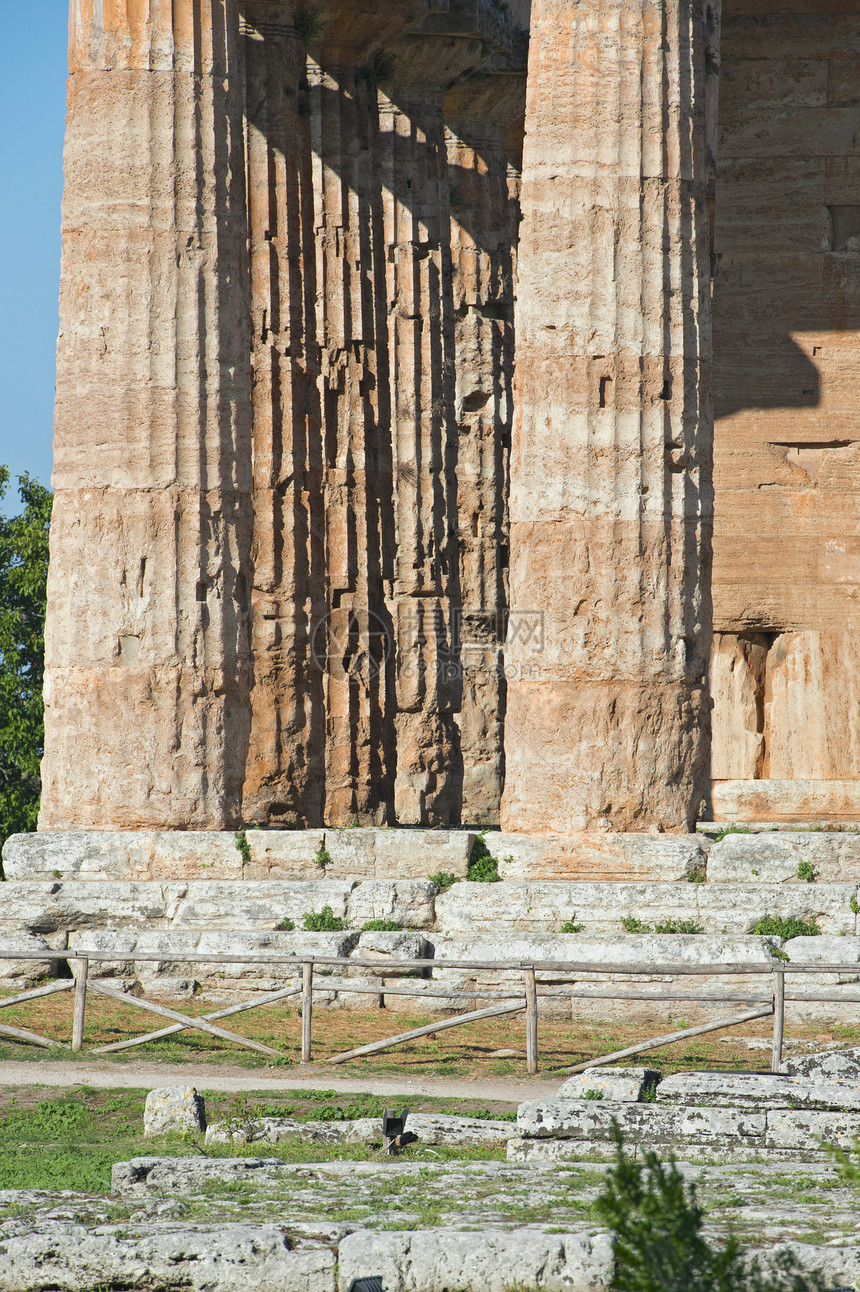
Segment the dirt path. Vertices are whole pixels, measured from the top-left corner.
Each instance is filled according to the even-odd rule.
[[[330,1068],[315,1065],[274,1076],[268,1073],[226,1066],[171,1065],[142,1062],[119,1065],[76,1062],[30,1062],[0,1061],[0,1086],[28,1086],[67,1087],[86,1085],[96,1088],[150,1088],[163,1085],[194,1085],[203,1090],[279,1092],[304,1088],[334,1090],[340,1093],[366,1093],[378,1095],[422,1095],[453,1098],[483,1099],[518,1103],[524,1100],[550,1097],[556,1093],[560,1081],[524,1080],[479,1077],[455,1079],[377,1077],[364,1079],[332,1077]]]

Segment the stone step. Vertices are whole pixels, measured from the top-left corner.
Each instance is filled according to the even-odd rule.
[[[774,1074],[695,1072],[678,1073],[666,1078],[656,1087],[657,1104],[680,1105],[706,1104],[711,1107],[731,1107],[741,1109],[785,1109],[796,1108],[860,1112],[860,1064],[855,1060],[855,1081],[851,1083],[834,1079]]]
[[[327,906],[354,928],[373,918],[391,919],[404,926],[452,935],[504,932],[520,935],[560,933],[565,922],[577,925],[587,934],[614,935],[624,933],[623,918],[639,920],[644,934],[665,922],[685,922],[711,934],[744,934],[764,915],[815,919],[823,934],[854,935],[857,931],[858,883],[721,883],[705,884],[560,882],[488,883],[458,882],[443,892],[430,880],[340,880],[327,877],[309,880],[209,881],[7,881],[0,886],[0,927],[46,933],[82,928],[143,927],[268,929],[286,917],[300,924],[307,912]]]
[[[468,831],[361,827],[357,828],[304,830],[249,830],[245,833],[209,831],[78,831],[12,835],[2,849],[5,878],[18,881],[48,880],[129,881],[316,879],[322,877],[345,880],[425,878],[440,871],[464,879],[478,835]],[[681,881],[704,872],[707,842],[696,835],[584,832],[563,836],[527,836],[493,831],[486,836],[486,845],[496,859],[503,879]]]
[[[802,780],[769,779],[765,780],[729,780],[712,782],[711,799],[713,815],[716,821],[736,822],[769,820],[793,822],[814,821],[825,823],[833,821],[847,821],[860,822],[860,780]]]
[[[793,1158],[826,1159],[822,1140],[849,1151],[860,1134],[860,1111],[780,1108],[752,1109],[732,1107],[618,1103],[563,1099],[528,1101],[519,1106],[517,1122],[518,1136],[509,1142],[509,1161],[540,1160],[540,1154],[520,1145],[545,1141],[556,1142],[571,1141],[571,1156],[582,1152],[584,1145],[602,1145],[609,1150],[613,1141],[613,1124],[617,1124],[627,1145],[644,1145],[661,1151],[670,1149],[685,1156],[695,1156],[702,1149],[734,1155],[738,1151],[790,1154]]]

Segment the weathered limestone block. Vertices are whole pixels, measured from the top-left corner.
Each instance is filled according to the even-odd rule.
[[[323,1144],[341,1143],[345,1137],[345,1127],[356,1123],[301,1122],[291,1118],[259,1118],[249,1117],[228,1122],[215,1123],[206,1129],[206,1143],[243,1145],[249,1143],[261,1143],[272,1144],[298,1138],[310,1143]]]
[[[435,1113],[409,1113],[406,1130],[413,1131],[424,1145],[445,1145],[449,1146],[498,1143],[507,1140],[517,1131],[514,1122]],[[350,1127],[345,1136],[348,1142],[381,1142],[381,1120],[377,1118],[367,1118],[344,1124]]]
[[[813,1081],[824,1080],[851,1083],[860,1083],[860,1048],[855,1047],[841,1051],[826,1051],[787,1059],[783,1065],[786,1073]]]
[[[317,859],[325,844],[325,832],[321,830],[264,830],[250,829],[245,835],[252,860],[243,869],[243,878],[248,880],[285,879],[313,880],[323,878],[345,878],[343,874],[333,875],[330,868],[322,868]]]
[[[557,1092],[558,1099],[584,1099],[589,1092],[599,1092],[602,1098],[612,1103],[633,1103],[642,1102],[647,1094],[654,1091],[662,1077],[659,1071],[643,1067],[613,1068],[591,1068],[583,1073],[576,1074],[564,1082]]]
[[[815,821],[829,822],[860,821],[860,781],[852,780],[819,781],[808,779],[787,780],[771,778],[757,781],[739,780],[715,781],[711,789],[711,800],[714,820],[727,822],[768,821],[798,822]]]
[[[311,933],[298,928],[293,932],[284,931],[235,933],[224,931],[176,930],[134,932],[90,931],[70,938],[70,948],[83,953],[96,951],[117,953],[117,961],[90,961],[89,974],[93,977],[118,977],[139,982],[146,995],[158,989],[159,981],[169,985],[183,978],[195,981],[210,991],[252,987],[257,990],[275,990],[291,981],[299,981],[301,955],[348,957],[360,939],[357,932]],[[257,954],[290,957],[294,960],[271,965],[239,962],[203,963],[187,960],[183,957],[194,953],[245,956]],[[347,972],[344,965],[318,965],[315,975],[342,976]],[[144,960],[137,958],[144,954],[158,958]]]
[[[802,980],[788,978],[788,991],[792,988],[822,986],[841,983],[856,983],[860,974],[860,937],[823,935],[814,937],[797,937],[784,942],[783,949],[791,962],[807,965],[826,965],[845,966],[844,971],[833,973],[824,972],[804,975]]]
[[[153,878],[153,860],[157,835],[154,831],[139,830],[135,831],[56,831],[11,835],[3,846],[3,870],[7,880],[33,881],[43,879],[109,880],[149,880]]]
[[[671,1108],[648,1104],[611,1104],[607,1101],[591,1101],[556,1099],[524,1102],[518,1109],[517,1130],[520,1137],[536,1139],[557,1138],[583,1140],[612,1140],[612,1121],[616,1120],[626,1140],[651,1145],[687,1144],[720,1144],[729,1147],[734,1144],[764,1144],[766,1113],[734,1109],[699,1107]]]
[[[757,882],[761,883],[804,882],[798,875],[798,867],[803,863],[811,866],[816,879],[822,882],[858,882],[860,878],[860,833],[812,831],[798,832],[776,831],[772,833],[729,834],[712,846],[708,856],[708,881],[713,882]]]
[[[57,960],[0,959],[0,986],[22,990],[56,974]],[[46,941],[42,938],[26,932],[4,930],[0,935],[0,942],[4,951],[25,954],[29,953],[46,952],[51,949]]]
[[[320,879],[312,882],[284,880],[251,883],[190,882],[170,914],[171,926],[179,928],[263,929],[271,928],[286,916],[300,928],[304,915],[310,910],[320,911],[325,904],[331,907],[334,915],[344,919],[347,914],[347,905],[353,885],[348,881]]]
[[[860,1135],[860,1111],[811,1110],[777,1109],[767,1111],[767,1127],[765,1137],[765,1147],[769,1149],[794,1151],[802,1154],[815,1149],[822,1151],[822,1141],[834,1144],[845,1151],[853,1149]]]
[[[169,892],[170,886],[152,883],[28,882],[6,882],[2,888],[3,901],[0,905],[0,928],[22,928],[46,934],[80,928],[143,928],[164,927],[167,923],[166,913],[171,899],[175,901],[185,886],[179,885],[176,893]]]
[[[448,1230],[433,1231],[385,1232],[359,1231],[343,1238],[338,1247],[338,1292],[348,1292],[351,1282],[371,1269],[381,1275],[386,1292],[443,1292],[454,1287],[474,1287],[486,1292],[502,1292],[511,1285],[542,1289],[553,1292],[593,1292],[608,1287],[612,1270],[612,1251],[608,1233],[545,1234],[530,1228],[506,1232],[483,1229],[476,1244],[475,1235]]]
[[[703,3],[537,0],[531,21],[518,280],[516,401],[511,466],[511,558],[503,826],[517,831],[584,830],[606,821],[620,831],[657,825],[670,830],[690,830],[708,787],[709,704],[706,681],[711,625],[708,579],[711,513],[710,306],[707,229],[705,119],[708,73],[718,66]]]
[[[554,836],[529,836],[505,832],[493,833],[487,837],[488,846],[499,862],[499,876],[506,881],[571,880],[631,881],[637,880],[674,882],[681,881],[696,873],[704,873],[706,854],[702,841],[694,835],[679,836],[585,831],[580,833]]]
[[[299,928],[306,913],[330,905],[335,915],[345,919],[352,882],[327,880],[309,882],[284,880],[259,882],[196,881],[171,883],[77,882],[32,883],[12,882],[3,884],[3,903],[0,912],[0,928],[24,928],[37,933],[90,929],[173,929],[270,930],[286,916]]]
[[[707,883],[697,886],[699,920],[707,930],[726,928],[739,930],[748,929],[764,914],[779,916],[803,915],[808,918],[815,918],[824,934],[854,934],[856,930],[856,917],[851,909],[851,900],[856,894],[856,884],[810,883],[798,887],[781,884],[736,883],[732,885]]]
[[[193,1086],[158,1087],[147,1094],[144,1113],[144,1137],[153,1137],[171,1133],[203,1133],[207,1126],[204,1099]]]
[[[421,934],[405,931],[399,932],[367,931],[360,934],[353,954],[356,959],[367,959],[380,962],[383,967],[388,960],[405,960],[433,957],[433,945]],[[415,973],[422,978],[427,971],[423,969],[408,970],[400,969],[387,969],[385,977],[411,976]],[[350,975],[366,976],[367,970],[357,967],[349,971]]]
[[[77,1224],[58,1221],[34,1233],[6,1238],[0,1250],[0,1289],[4,1292],[43,1292],[48,1286],[60,1292],[74,1292],[83,1287],[133,1286],[141,1292],[157,1292],[176,1283],[192,1292],[335,1292],[335,1256],[327,1247],[292,1249],[282,1229],[275,1225],[221,1223],[217,1226],[137,1227],[129,1234],[127,1225],[107,1226],[92,1232]]]
[[[398,880],[423,879],[440,870],[465,878],[475,836],[466,831],[369,829],[326,830],[325,846],[331,857],[331,863],[325,870],[333,877]]]
[[[436,884],[426,880],[382,881],[372,880],[358,884],[351,890],[348,900],[348,918],[351,925],[360,928],[365,922],[375,919],[393,920],[407,929],[425,929],[433,927],[435,915]]]
[[[680,1105],[704,1103],[714,1107],[785,1109],[797,1108],[831,1110],[849,1109],[860,1111],[860,1077],[852,1084],[819,1076],[813,1077],[795,1075],[739,1073],[692,1072],[672,1074],[657,1087],[657,1102]]]

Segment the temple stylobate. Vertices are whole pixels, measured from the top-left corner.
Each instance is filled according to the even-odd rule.
[[[41,830],[62,831],[499,822],[521,832],[689,830],[700,815],[755,820],[860,816],[860,697],[855,664],[860,576],[860,395],[857,390],[860,169],[856,140],[860,22],[844,0],[684,0],[212,0],[72,0]]]

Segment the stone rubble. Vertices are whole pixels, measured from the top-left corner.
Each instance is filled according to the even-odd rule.
[[[613,1103],[637,1103],[653,1097],[661,1078],[661,1071],[644,1067],[594,1067],[582,1073],[576,1074],[563,1083],[556,1094],[559,1099],[587,1099],[597,1093],[601,1098]]]

